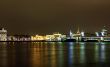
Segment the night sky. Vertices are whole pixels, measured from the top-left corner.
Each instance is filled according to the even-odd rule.
[[[0,27],[3,27],[7,29],[9,34],[44,34],[50,34],[54,32],[68,33],[70,29],[74,32],[76,32],[77,28],[79,27],[81,31],[90,32],[100,31],[103,26],[106,26],[109,31],[110,27],[110,0],[1,0],[0,3]]]

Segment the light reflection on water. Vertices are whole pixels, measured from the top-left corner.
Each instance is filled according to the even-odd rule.
[[[74,49],[73,51],[74,47],[74,43],[72,42],[71,41],[68,45],[68,66],[71,67],[72,67],[74,58],[74,54],[73,56],[74,53]]]
[[[1,55],[3,59],[1,59],[2,63],[1,61],[2,65],[3,66],[8,66],[6,65],[8,61],[7,56],[7,49],[5,44],[7,43],[3,43],[2,42],[3,46],[1,46],[5,48],[2,48],[2,53],[4,54]]]
[[[35,42],[31,43],[31,42],[26,43],[28,42],[23,43],[19,42],[21,43],[2,43],[1,41],[0,46],[0,67],[22,67],[20,66],[27,67],[81,67],[79,66],[84,67],[86,66],[87,67],[91,65],[94,67],[100,66],[98,67],[100,67],[102,63],[106,65],[110,65],[109,62],[110,64],[110,43],[105,42],[107,43],[101,42],[93,43],[87,42],[89,43],[83,42],[76,42],[78,43],[70,42]]]
[[[80,63],[85,63],[86,59],[85,58],[85,44],[80,44]]]
[[[99,45],[96,44],[95,47],[95,52],[94,50],[95,55],[94,53],[95,57],[94,59],[96,63],[97,61],[98,63],[99,58],[98,60],[99,56]]]
[[[102,42],[95,45],[95,53],[94,51],[95,55],[95,61],[98,62],[106,62],[106,55],[105,57],[106,53],[105,49],[106,47],[105,48],[106,44]]]

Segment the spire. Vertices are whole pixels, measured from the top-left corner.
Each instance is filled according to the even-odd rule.
[[[78,26],[77,34],[80,34],[79,28]]]
[[[73,34],[71,30],[70,31],[69,33],[71,37]]]

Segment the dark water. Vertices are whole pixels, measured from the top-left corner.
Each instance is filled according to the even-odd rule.
[[[69,43],[63,42],[65,43],[61,42],[39,42],[29,43],[25,42],[21,43],[14,43],[10,42],[12,43],[0,43],[0,67],[103,67],[107,66],[109,67],[110,65],[110,43],[106,42],[107,43],[80,43],[82,42],[78,43],[67,42]]]

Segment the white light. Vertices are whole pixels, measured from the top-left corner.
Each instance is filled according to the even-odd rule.
[[[99,37],[99,33],[97,32],[96,31],[96,36]]]
[[[83,31],[82,33],[81,31],[81,35],[84,36],[85,36]]]
[[[101,40],[104,40],[103,36],[102,38],[101,36]]]
[[[102,36],[104,36],[104,32],[101,32]]]

